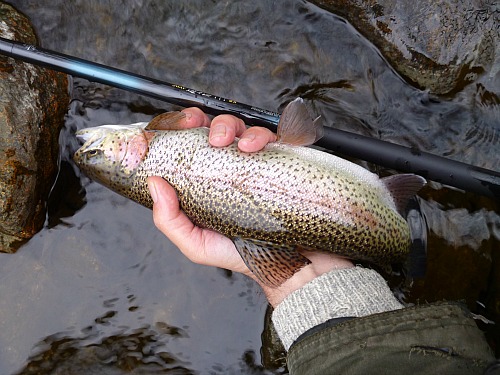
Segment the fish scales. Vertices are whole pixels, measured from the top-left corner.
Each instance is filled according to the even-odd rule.
[[[239,150],[236,142],[224,148],[215,148],[208,143],[208,128],[157,131],[145,138],[146,131],[138,128],[125,144],[136,144],[138,137],[148,143],[148,148],[141,162],[131,158],[132,174],[116,172],[129,167],[120,160],[100,164],[100,168],[82,161],[84,156],[78,152],[74,159],[87,174],[121,194],[151,208],[152,202],[146,182],[148,176],[162,176],[173,186],[178,195],[181,208],[196,225],[214,230],[234,240],[240,253],[266,247],[273,260],[280,251],[280,247],[292,257],[298,248],[335,253],[346,257],[383,264],[402,259],[409,252],[410,234],[408,225],[396,209],[396,204],[382,180],[367,170],[347,161],[314,149],[277,143],[267,145],[264,150],[254,153],[244,153]],[[254,256],[241,255],[255,273],[266,272],[255,268],[261,265],[253,264]],[[242,245],[236,239],[250,240]]]
[[[198,225],[215,230],[229,237],[256,238],[267,241],[301,246],[307,248],[334,252],[363,259],[377,258],[381,262],[384,257],[393,258],[408,252],[409,228],[403,218],[394,214],[391,208],[378,203],[381,199],[372,189],[367,189],[338,172],[334,173],[312,164],[286,152],[286,148],[270,147],[260,153],[248,154],[240,152],[235,143],[221,150],[208,145],[208,129],[189,130],[189,138],[178,132],[156,136],[150,143],[150,153],[156,157],[147,158],[137,172],[137,182],[127,195],[146,205],[151,205],[150,197],[142,193],[147,190],[145,179],[149,176],[160,175],[171,183],[177,191],[182,209]],[[169,164],[168,159],[175,161]]]

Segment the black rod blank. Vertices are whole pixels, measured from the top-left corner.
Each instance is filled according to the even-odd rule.
[[[185,107],[194,106],[214,115],[225,113],[230,113],[244,120],[247,124],[265,126],[275,131],[280,115],[270,111],[209,94],[196,90],[139,75],[63,54],[5,39],[0,37],[0,54],[54,70],[123,89]],[[500,173],[395,144],[325,126],[325,136],[316,144],[329,150],[360,159],[388,168],[403,172],[419,174],[423,177],[437,182],[498,199],[500,199]]]

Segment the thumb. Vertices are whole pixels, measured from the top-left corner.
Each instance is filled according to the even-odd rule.
[[[147,181],[148,185],[153,201],[153,217],[155,225],[166,235],[170,238],[172,242],[178,246],[183,238],[192,233],[194,225],[180,209],[178,199],[174,188],[161,177],[149,177]]]
[[[153,217],[155,225],[182,251],[187,258],[196,263],[201,264],[220,267],[243,273],[251,276],[251,274],[236,250],[231,240],[221,234],[208,230],[204,230],[194,225],[184,212],[180,210],[179,202],[175,190],[163,179],[159,177],[150,177],[147,181],[154,203],[153,208]]]

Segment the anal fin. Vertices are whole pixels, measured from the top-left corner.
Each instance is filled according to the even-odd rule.
[[[311,262],[296,250],[295,246],[280,244],[252,239],[234,238],[233,241],[240,255],[247,266],[257,278],[261,282],[272,287],[278,287],[292,276],[304,266]]]

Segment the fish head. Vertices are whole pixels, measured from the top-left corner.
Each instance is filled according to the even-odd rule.
[[[76,133],[77,138],[84,143],[75,153],[73,159],[82,171],[89,177],[96,180],[109,187],[117,188],[119,186],[113,186],[119,181],[125,181],[133,176],[140,165],[147,156],[149,141],[153,133],[148,133],[143,129],[148,123],[138,123],[129,125],[105,125],[81,130]]]

